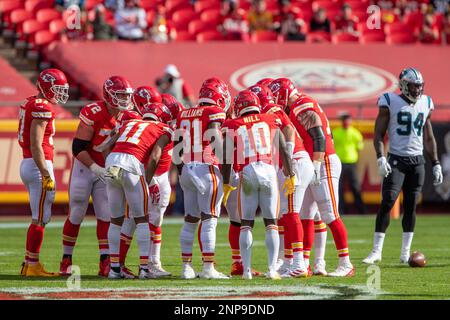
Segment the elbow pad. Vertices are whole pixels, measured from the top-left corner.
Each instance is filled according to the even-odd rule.
[[[325,136],[323,130],[321,126],[317,126],[312,128],[308,130],[308,134],[310,135],[313,140],[313,152],[325,152],[326,142]]]
[[[86,151],[90,143],[90,141],[83,140],[76,138],[74,138],[72,145],[72,152],[75,157],[81,152],[84,151]]]

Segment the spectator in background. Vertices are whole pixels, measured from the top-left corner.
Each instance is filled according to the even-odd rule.
[[[450,45],[450,11],[446,14],[443,26],[443,40],[444,38],[448,46],[449,45]]]
[[[329,19],[327,18],[325,9],[321,8],[319,8],[319,9],[315,11],[310,22],[310,31],[312,32],[317,31],[321,31],[329,33],[331,32],[331,24]]]
[[[220,14],[221,14],[221,23],[219,29],[223,33],[227,40],[243,40],[246,36],[249,30],[248,22],[246,21],[245,17],[239,10],[237,1],[223,1]]]
[[[56,0],[54,4],[58,7],[57,8],[67,9],[71,6],[75,5],[79,7],[82,10],[84,7],[85,0]]]
[[[150,28],[150,36],[153,41],[157,43],[166,43],[168,42],[170,37],[169,34],[169,29],[166,17],[166,10],[164,6],[160,4],[157,8],[157,10],[152,22],[152,26]]]
[[[170,64],[165,67],[163,76],[156,79],[156,85],[159,92],[171,94],[173,96],[185,106],[189,107],[193,106],[195,102],[193,93],[190,87],[181,77],[180,73],[175,65]]]
[[[305,26],[304,20],[298,17],[296,12],[289,10],[283,16],[281,23],[280,32],[286,40],[291,41],[305,41],[306,37],[305,33],[302,31]]]
[[[437,27],[434,23],[434,16],[431,14],[426,14],[424,18],[423,24],[419,32],[419,38],[420,42],[425,43],[435,43],[439,38],[439,31]]]
[[[93,21],[92,20],[93,34],[93,39],[96,40],[110,40],[115,38],[113,27],[108,24],[107,23],[105,19],[105,12],[106,8],[101,4],[100,4],[96,6],[95,11],[95,17]]]
[[[265,0],[254,0],[251,8],[248,13],[247,19],[249,24],[249,31],[251,32],[264,30],[268,31],[273,29],[273,17],[272,13],[266,10],[266,4]]]
[[[120,9],[124,8],[125,4],[125,0],[105,0],[104,3],[105,3],[105,7],[114,12]]]
[[[432,0],[431,3],[433,7],[437,13],[441,13],[445,14],[449,12],[450,12],[450,0]]]
[[[343,33],[347,33],[358,36],[357,28],[357,25],[359,21],[358,18],[353,15],[352,9],[349,4],[344,4],[341,9],[341,15],[339,15],[336,19],[335,23],[336,31],[338,31]]]
[[[146,26],[147,28],[146,14],[145,10],[139,7],[137,0],[125,0],[125,5],[122,9],[118,9],[115,14],[116,28],[116,32],[119,38],[123,40],[140,40],[144,39],[145,31]]]
[[[333,130],[333,138],[336,152],[342,163],[342,169],[339,186],[339,210],[342,215],[347,211],[347,206],[344,197],[344,184],[346,180],[349,182],[352,193],[353,193],[355,205],[360,214],[367,214],[367,209],[362,200],[360,183],[358,179],[356,167],[359,157],[359,153],[363,148],[363,137],[359,130],[351,125],[351,116],[347,113],[343,113],[341,116],[342,126]]]

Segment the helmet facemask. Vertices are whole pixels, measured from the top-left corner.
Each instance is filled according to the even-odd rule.
[[[51,87],[51,91],[52,91],[54,95],[53,99],[54,99],[56,103],[64,104],[68,101],[69,95],[68,93],[69,89],[69,85],[67,84],[63,84],[65,85],[54,85]]]
[[[400,89],[403,95],[407,97],[410,101],[414,103],[421,98],[424,88],[424,83],[419,81],[411,82],[407,80],[400,80]]]
[[[108,94],[111,96],[113,104],[120,110],[129,110],[130,108],[131,103],[131,99],[133,92],[132,88],[128,88],[124,90],[118,90],[113,93],[112,93],[108,89]]]

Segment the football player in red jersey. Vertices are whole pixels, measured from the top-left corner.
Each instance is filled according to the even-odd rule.
[[[116,127],[116,119],[120,111],[129,109],[133,91],[128,80],[120,76],[112,76],[105,81],[103,87],[103,101],[92,103],[82,108],[79,115],[80,121],[73,141],[72,150],[74,158],[69,186],[69,215],[64,225],[63,232],[63,256],[60,266],[60,275],[67,275],[71,273],[72,257],[73,251],[78,235],[80,225],[86,214],[90,197],[92,196],[94,209],[97,220],[97,236],[99,243],[100,258],[98,275],[108,277],[109,267],[108,231],[110,218],[110,213],[106,191],[106,185],[104,181],[105,163],[104,152],[111,138],[111,131]]]
[[[198,223],[201,219],[200,246],[202,253],[203,271],[198,275],[202,278],[213,279],[228,279],[229,277],[217,271],[214,265],[215,246],[217,219],[220,213],[223,192],[221,175],[218,167],[219,161],[215,153],[216,149],[222,151],[220,127],[225,119],[225,113],[229,107],[229,92],[225,92],[224,88],[216,84],[209,84],[201,87],[197,106],[183,111],[179,115],[177,121],[177,128],[182,137],[174,137],[175,141],[173,163],[178,166],[180,175],[180,184],[183,190],[184,196],[185,217],[180,236],[180,241],[182,254],[183,268],[181,277],[185,279],[192,279],[197,276],[192,266],[192,247]],[[177,158],[182,150],[182,159]],[[214,151],[213,144],[217,147]]]
[[[47,272],[39,260],[39,254],[44,235],[44,229],[51,217],[51,208],[55,195],[55,181],[53,169],[53,155],[54,151],[53,138],[55,131],[55,114],[53,110],[53,104],[63,104],[67,102],[69,85],[63,72],[57,69],[46,69],[40,73],[37,82],[38,95],[27,98],[20,108],[19,117],[18,140],[23,152],[23,159],[20,165],[20,176],[29,193],[30,206],[32,214],[32,221],[28,229],[27,235],[25,260],[22,265],[21,276],[42,276],[46,277],[57,276],[57,273]]]
[[[313,161],[314,170],[313,181],[306,192],[301,211],[301,215],[304,232],[304,241],[305,251],[309,251],[314,240],[314,220],[315,210],[311,210],[316,202],[322,218],[332,231],[339,258],[339,264],[336,270],[328,275],[333,276],[353,276],[355,271],[353,266],[350,262],[346,229],[338,211],[338,187],[341,170],[341,163],[335,152],[332,136],[327,117],[317,102],[312,98],[302,93],[299,93],[290,80],[286,78],[280,78],[273,81],[269,87],[273,93],[278,104],[282,105],[302,138],[306,149]],[[325,272],[325,265],[314,267]]]
[[[185,108],[182,103],[179,102],[176,98],[169,94],[163,93],[165,94],[161,94],[162,99],[162,103],[169,109],[171,117],[172,121],[171,119],[167,124],[173,129],[177,128],[176,127],[176,121],[178,117],[179,113],[181,113],[181,111],[185,110]]]
[[[256,211],[260,207],[266,228],[266,245],[268,252],[268,271],[265,276],[271,279],[281,279],[276,269],[276,264],[279,247],[279,239],[277,225],[279,202],[279,192],[277,184],[277,175],[273,161],[274,156],[272,151],[274,146],[278,149],[283,162],[283,169],[287,176],[284,187],[287,197],[294,192],[296,178],[286,146],[283,135],[280,130],[281,122],[277,115],[271,114],[260,114],[260,102],[256,94],[249,90],[244,90],[239,93],[235,100],[235,111],[237,115],[237,119],[230,119],[225,122],[222,128],[224,135],[224,163],[221,168],[224,179],[224,204],[226,204],[230,193],[236,188],[230,185],[230,176],[232,164],[237,162],[240,178],[237,192],[238,196],[238,208],[241,219],[241,229],[239,241],[241,250],[244,271],[243,279],[252,279],[251,260],[252,232]]]
[[[106,159],[106,172],[108,200],[111,216],[111,222],[108,233],[110,248],[111,266],[108,277],[112,279],[124,278],[119,259],[120,243],[120,234],[125,215],[126,203],[129,209],[129,215],[134,219],[140,256],[139,275],[140,279],[154,278],[149,271],[150,234],[148,213],[149,197],[149,190],[147,182],[152,180],[157,170],[164,148],[172,141],[172,131],[167,125],[155,120],[153,108],[151,104],[145,107],[137,109],[142,113],[143,120],[134,120],[126,122],[120,129],[118,138],[112,151]]]
[[[278,272],[284,277],[305,277],[309,275],[303,259],[303,230],[300,218],[300,211],[306,190],[312,179],[313,167],[309,154],[306,151],[302,140],[288,116],[282,109],[282,107],[274,103],[274,98],[270,89],[264,85],[255,85],[248,88],[259,97],[262,107],[261,113],[265,113],[274,114],[278,116],[282,124],[281,129],[286,141],[287,150],[291,158],[293,168],[297,178],[294,193],[285,198],[281,193],[280,200],[280,218],[277,225],[283,229],[281,233],[280,240],[283,238],[283,248],[285,252],[285,258],[282,264],[278,263]],[[277,166],[278,185],[282,186],[286,179],[282,170],[282,165],[281,161]]]

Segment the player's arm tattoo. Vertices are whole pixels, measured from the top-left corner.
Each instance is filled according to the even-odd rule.
[[[424,146],[426,151],[430,157],[432,161],[433,165],[439,163],[438,156],[437,144],[434,136],[430,116],[429,116],[426,121],[424,127]]]
[[[322,126],[322,122],[319,115],[316,112],[312,111],[308,111],[301,113],[298,115],[298,119],[300,123],[305,129],[307,131],[314,127],[321,126]]]
[[[286,142],[284,136],[280,131],[279,129],[278,129],[275,134],[275,141],[278,141],[278,144],[277,144],[283,165],[283,172],[285,176],[292,176],[295,174],[292,166],[292,162],[289,154],[287,150]]]
[[[145,174],[146,174],[146,177],[147,183],[150,183],[155,173],[162,154],[164,148],[169,144],[171,140],[167,135],[164,135],[159,138],[154,146],[150,155],[149,160]]]
[[[40,172],[44,176],[50,176],[46,165],[44,151],[42,145],[46,128],[48,121],[41,119],[33,119],[31,123],[30,134],[30,150],[34,161]]]
[[[378,158],[385,156],[384,149],[384,138],[388,128],[390,117],[390,113],[388,107],[380,107],[378,115],[375,122],[374,137],[373,142],[377,157]]]

